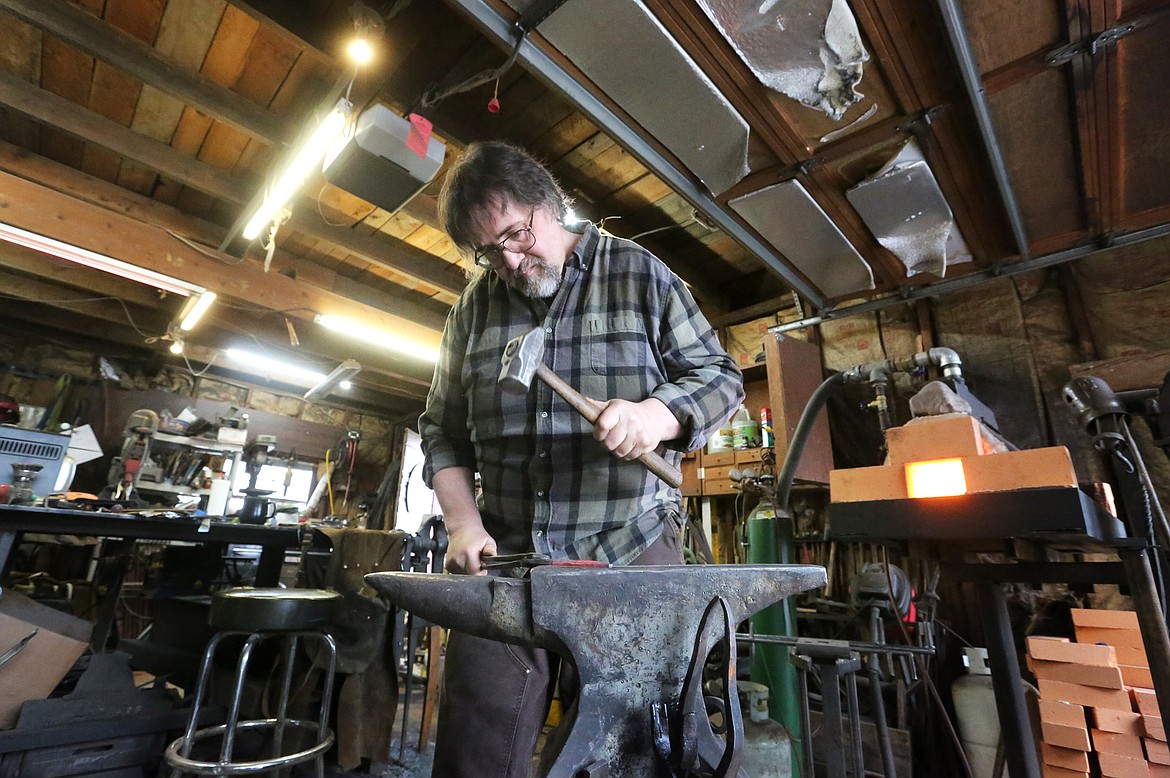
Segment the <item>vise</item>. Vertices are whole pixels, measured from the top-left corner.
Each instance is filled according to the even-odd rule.
[[[527,578],[478,577],[402,572],[371,573],[365,580],[385,598],[438,624],[488,639],[551,650],[576,665],[580,684],[580,693],[543,749],[536,776],[552,778],[670,778],[674,776],[745,776],[739,765],[743,734],[735,684],[735,626],[744,619],[782,598],[826,584],[826,569],[811,565],[673,565],[611,568],[538,567]],[[723,647],[723,698],[717,706],[724,722],[718,730],[711,728],[701,674],[710,651],[717,643]]]

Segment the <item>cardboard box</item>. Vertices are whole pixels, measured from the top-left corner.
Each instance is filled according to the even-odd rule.
[[[1124,629],[1139,630],[1139,625],[1136,613],[1132,611],[1121,611],[1097,609],[1071,609],[1070,614],[1074,625],[1078,627],[1092,627],[1110,629]]]
[[[1144,760],[1145,756],[1142,746],[1141,738],[1136,735],[1124,734],[1099,730],[1092,730],[1091,735],[1094,748],[1098,753],[1109,753]]]
[[[1142,667],[1127,665],[1119,665],[1119,669],[1125,685],[1132,687],[1153,688],[1153,683],[1151,670],[1147,667]]]
[[[1128,710],[1118,710],[1102,708],[1093,708],[1092,712],[1095,725],[1097,729],[1109,732],[1140,736],[1146,732],[1140,713]]]
[[[1042,741],[1050,745],[1087,752],[1093,749],[1087,729],[1041,720]]]
[[[1055,746],[1042,741],[1041,746],[1042,760],[1045,765],[1058,767],[1086,774],[1089,770],[1089,762],[1087,753],[1083,751]]]
[[[11,590],[5,590],[0,598],[0,653],[4,652],[35,631],[35,635],[24,648],[0,667],[0,728],[7,729],[15,725],[24,701],[47,698],[87,647],[92,624],[40,604]]]
[[[1124,685],[1121,671],[1119,667],[1092,665],[1084,665],[1067,662],[1058,662],[1039,660],[1029,656],[1026,660],[1026,664],[1036,677],[1051,680],[1114,689],[1122,689]]]
[[[1069,702],[1088,707],[1097,707],[1117,709],[1122,709],[1130,705],[1130,698],[1126,691],[1079,685],[1044,679],[1037,679],[1041,699]]]
[[[1111,778],[1148,778],[1149,774],[1148,763],[1143,759],[1136,759],[1120,755],[1107,753],[1098,753],[1098,760],[1102,775]]]

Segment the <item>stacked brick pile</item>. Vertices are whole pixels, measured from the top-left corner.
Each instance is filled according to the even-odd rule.
[[[1076,643],[1063,638],[1029,637],[1027,663],[1039,683],[1044,777],[1089,776],[1093,761],[1099,768],[1099,774],[1111,778],[1170,778],[1170,756],[1135,613],[1099,610],[1073,610]]]

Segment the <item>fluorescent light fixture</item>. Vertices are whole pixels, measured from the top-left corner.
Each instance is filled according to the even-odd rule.
[[[352,359],[347,359],[339,365],[327,376],[311,388],[303,395],[303,399],[310,400],[319,397],[323,398],[327,396],[336,388],[351,388],[349,380],[362,369],[361,364]]]
[[[273,221],[288,201],[301,187],[310,174],[319,169],[327,152],[343,132],[354,107],[347,99],[341,97],[330,113],[326,115],[310,136],[301,146],[280,174],[273,185],[269,187],[261,204],[246,224],[242,234],[245,240],[254,240],[268,224]]]
[[[962,461],[958,458],[910,463],[905,465],[906,480],[908,493],[911,498],[954,496],[966,494],[967,486]]]
[[[180,321],[179,330],[186,332],[191,331],[217,297],[216,293],[209,291],[205,291],[199,294],[191,296],[184,306],[179,316]]]
[[[225,350],[225,355],[231,360],[249,368],[251,372],[260,371],[270,376],[282,378],[290,382],[313,386],[327,378],[326,374],[314,369],[283,360],[244,350],[234,348]]]
[[[208,291],[202,287],[86,249],[28,231],[0,222],[0,237],[9,242],[85,266],[93,268],[169,292],[186,296],[200,295]]]
[[[390,332],[369,327],[342,316],[319,314],[315,318],[315,322],[322,326],[348,336],[403,354],[434,363],[438,362],[438,350],[434,348],[404,339]]]

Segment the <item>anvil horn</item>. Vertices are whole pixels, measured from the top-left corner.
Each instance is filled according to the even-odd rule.
[[[469,634],[488,639],[515,644],[554,649],[559,645],[544,634],[538,637],[533,628],[530,583],[526,580],[497,577],[475,577],[409,572],[381,572],[366,575],[365,580],[384,597],[400,607],[436,624],[454,627]]]

